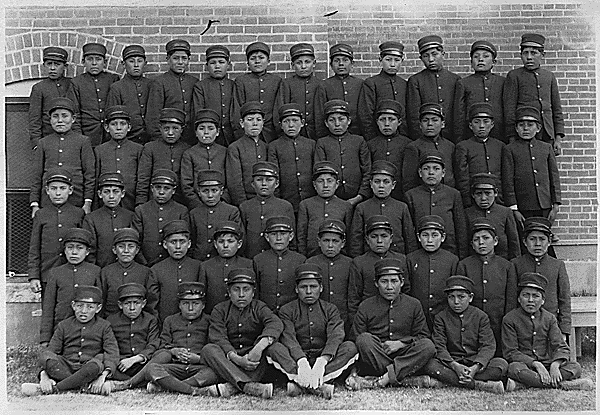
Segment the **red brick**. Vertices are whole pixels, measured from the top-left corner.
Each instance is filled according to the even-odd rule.
[[[161,27],[161,34],[170,34],[177,35],[188,34],[188,27],[178,26],[163,26],[165,27]]]
[[[160,32],[160,26],[149,26],[143,25],[145,26],[136,26],[132,28],[133,32],[133,34],[159,34]]]
[[[274,27],[270,26],[259,26],[251,25],[249,26],[245,26],[243,27],[244,33],[255,34],[272,33]]]

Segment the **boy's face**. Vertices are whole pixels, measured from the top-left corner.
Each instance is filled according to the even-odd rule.
[[[344,76],[349,74],[352,68],[353,62],[349,57],[338,55],[331,58],[331,67],[335,74],[339,76]]]
[[[227,233],[222,233],[217,236],[213,242],[214,246],[217,251],[218,255],[222,258],[231,258],[235,256],[242,245],[243,241],[238,238],[235,234]]]
[[[444,51],[437,48],[431,48],[421,53],[420,58],[426,68],[432,71],[438,71],[442,69],[444,65],[444,61],[445,53]]]
[[[100,312],[102,305],[98,303],[94,303],[82,301],[72,301],[71,306],[74,312],[76,318],[79,322],[84,324],[92,320],[98,312]]]
[[[401,64],[403,60],[401,57],[393,55],[386,55],[380,59],[381,63],[382,69],[386,74],[391,75],[396,75],[399,70]]]
[[[322,253],[328,258],[333,258],[337,256],[341,251],[344,248],[346,240],[340,235],[336,233],[332,232],[323,232],[318,238],[318,244]]]
[[[282,252],[288,248],[289,244],[294,237],[294,233],[289,231],[274,231],[265,233],[265,238],[273,251],[278,252]]]
[[[471,66],[475,72],[486,72],[490,71],[493,67],[495,60],[492,53],[487,50],[481,49],[477,49],[479,50],[475,50],[471,58]]]
[[[240,119],[240,124],[244,131],[247,136],[254,139],[257,139],[261,132],[263,128],[264,122],[263,116],[260,114],[247,114],[241,121]]]
[[[132,320],[134,320],[139,317],[141,313],[147,302],[145,298],[139,297],[127,297],[122,300],[118,300],[118,306],[126,317]]]
[[[339,185],[339,180],[335,176],[331,174],[326,173],[320,175],[313,181],[313,185],[318,195],[323,198],[328,198],[332,197],[335,193]]]
[[[524,287],[519,294],[518,299],[519,304],[524,311],[529,314],[533,314],[540,310],[544,303],[545,302],[544,295],[541,291],[535,288],[529,287]]]
[[[167,57],[167,62],[170,70],[175,74],[179,75],[184,73],[187,71],[190,59],[189,55],[184,51],[174,51],[171,55]]]
[[[166,249],[170,257],[177,261],[183,259],[186,255],[188,251],[191,246],[191,241],[188,234],[184,233],[179,233],[170,235],[163,242],[163,248]]]
[[[49,59],[44,61],[43,65],[47,73],[49,79],[56,80],[64,76],[64,73],[66,69],[67,65],[66,63],[55,60]]]
[[[483,256],[487,255],[494,252],[494,248],[498,243],[498,238],[489,231],[485,230],[482,230],[474,233],[471,240],[471,244],[473,249],[478,255]]]
[[[427,252],[433,253],[437,251],[445,240],[445,234],[440,231],[436,229],[423,229],[417,236],[420,243],[423,249]]]
[[[535,121],[522,120],[517,122],[515,128],[517,133],[521,139],[526,140],[532,140],[541,129],[541,125]]]
[[[214,207],[220,202],[224,189],[222,185],[213,185],[209,186],[200,186],[198,192],[200,199],[202,203],[209,207]]]
[[[122,264],[128,264],[133,262],[135,257],[139,251],[139,246],[136,242],[130,241],[124,241],[118,243],[114,245],[113,249],[113,253],[117,256],[118,262]]]
[[[386,174],[374,174],[370,180],[371,188],[373,192],[375,197],[382,199],[389,197],[396,185],[396,181],[390,176]]]
[[[206,64],[206,68],[208,72],[210,77],[218,80],[222,79],[226,76],[230,66],[230,62],[225,58],[219,57],[214,58],[210,58]]]
[[[404,284],[403,278],[399,275],[387,275],[381,277],[377,279],[376,284],[380,294],[385,300],[389,301],[393,301],[400,295],[401,289]]]
[[[252,185],[258,196],[264,197],[268,197],[274,194],[275,190],[279,186],[279,181],[276,177],[270,176],[254,176],[252,179]]]
[[[550,239],[548,235],[540,231],[532,231],[524,237],[524,243],[528,252],[533,256],[538,258],[543,256],[546,254],[551,243]]]
[[[181,124],[174,122],[161,122],[160,126],[162,138],[164,142],[170,145],[175,144],[180,138],[182,134],[183,128]]]
[[[442,180],[445,175],[446,170],[438,163],[433,162],[429,162],[422,165],[419,169],[419,175],[425,184],[432,187],[438,185]]]
[[[495,202],[495,198],[497,197],[498,193],[496,189],[486,188],[475,188],[473,191],[472,196],[476,205],[481,209],[487,209],[491,207]]]
[[[71,128],[75,120],[75,115],[68,110],[59,108],[53,111],[50,115],[50,120],[51,126],[54,131],[59,134],[63,134],[71,130]]]
[[[375,229],[370,232],[365,238],[368,246],[374,253],[381,256],[388,252],[392,242],[393,234],[389,231],[385,229]]]
[[[153,184],[151,187],[153,197],[156,202],[161,205],[166,203],[170,201],[173,196],[175,192],[176,187],[168,184]]]
[[[196,136],[199,142],[204,145],[211,145],[215,140],[219,134],[219,130],[215,124],[211,122],[202,122],[197,125],[196,130]]]
[[[297,76],[303,78],[308,77],[313,74],[314,70],[314,66],[316,61],[315,58],[309,55],[303,55],[296,58],[292,63],[292,68]]]
[[[118,141],[125,139],[128,133],[131,129],[130,123],[125,119],[117,119],[110,120],[108,124],[104,125],[105,130],[108,132],[113,140]]]
[[[146,59],[140,56],[134,56],[127,58],[124,62],[125,67],[127,74],[134,78],[138,78],[142,76],[144,67],[146,64]]]
[[[301,117],[297,116],[289,116],[284,118],[284,119],[280,121],[282,130],[287,137],[292,138],[296,138],[300,133],[301,128],[305,126],[305,121]]]
[[[228,287],[228,291],[229,297],[233,305],[238,308],[242,309],[249,305],[252,300],[254,296],[255,289],[253,285],[248,283],[236,283],[232,284]]]
[[[200,317],[205,306],[205,304],[203,300],[194,295],[185,296],[179,300],[179,309],[184,319],[191,321],[196,319]]]
[[[84,58],[83,62],[85,69],[85,71],[91,75],[95,76],[99,74],[104,71],[106,62],[104,56],[98,55],[88,55]]]
[[[73,192],[73,186],[62,182],[57,181],[53,181],[46,185],[45,190],[52,204],[58,206],[62,205],[67,202],[68,198]]]
[[[454,290],[447,293],[447,298],[448,304],[450,308],[454,313],[459,314],[463,313],[468,307],[471,302],[472,302],[474,295],[464,290]]]
[[[474,117],[469,123],[469,127],[477,138],[484,139],[488,137],[490,132],[494,126],[494,122],[493,119],[486,117]]]
[[[525,68],[529,70],[534,70],[538,69],[541,65],[542,60],[545,54],[545,53],[536,48],[532,47],[526,47],[522,49],[520,55],[521,59]]]
[[[269,56],[268,56],[263,52],[257,51],[250,54],[248,58],[248,65],[251,72],[257,74],[261,74],[265,72],[270,62]]]
[[[315,304],[318,300],[323,289],[323,287],[317,279],[307,278],[308,279],[303,279],[298,282],[295,289],[299,299],[303,303],[309,305]]]
[[[325,124],[332,135],[336,136],[340,136],[346,133],[351,122],[351,118],[348,115],[340,113],[334,113],[327,116]]]
[[[71,241],[65,244],[64,253],[68,263],[75,265],[82,263],[89,254],[91,249],[83,243]]]
[[[391,136],[395,134],[400,124],[400,121],[398,117],[392,114],[381,114],[377,119],[377,123],[379,130],[383,136]]]
[[[419,123],[422,134],[426,137],[434,138],[437,137],[445,126],[445,122],[442,118],[437,115],[433,114],[424,114],[420,119]]]

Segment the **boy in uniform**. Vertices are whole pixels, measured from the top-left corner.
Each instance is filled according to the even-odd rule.
[[[198,79],[187,73],[189,65],[191,50],[190,44],[186,40],[180,39],[173,39],[166,44],[167,62],[170,70],[153,79],[150,85],[147,116],[148,131],[153,141],[160,141],[164,135],[163,131],[162,110],[166,108],[175,108],[182,112],[181,123],[183,129],[182,136],[182,141],[190,146],[196,143],[193,127],[193,115],[192,111],[193,99],[193,89]]]
[[[411,138],[415,140],[421,136],[420,122],[421,116],[418,109],[425,103],[434,103],[439,105],[446,116],[442,136],[453,143],[457,142],[453,134],[453,128],[454,124],[452,106],[454,100],[456,85],[460,77],[444,68],[444,62],[445,54],[441,37],[434,35],[430,35],[417,40],[420,58],[426,68],[408,78],[407,87],[407,120]]]
[[[131,128],[127,135],[132,142],[143,145],[150,140],[150,136],[147,130],[146,119],[146,115],[148,107],[149,90],[151,81],[144,76],[144,68],[147,62],[144,47],[139,45],[127,45],[122,52],[122,63],[127,73],[118,81],[111,85],[108,95],[107,102],[108,107],[119,105],[125,106],[127,113],[131,116],[130,124]]]
[[[71,78],[64,77],[68,64],[68,53],[65,49],[53,46],[44,48],[42,53],[43,65],[48,77],[33,85],[29,99],[28,128],[31,146],[35,150],[40,139],[53,133],[49,115],[49,106],[51,101],[55,98],[66,96],[71,83]]]

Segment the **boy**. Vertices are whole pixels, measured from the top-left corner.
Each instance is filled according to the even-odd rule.
[[[253,260],[253,267],[256,275],[259,297],[273,312],[278,313],[281,307],[293,299],[294,287],[294,272],[297,266],[307,261],[305,256],[289,249],[290,241],[294,238],[293,219],[287,216],[274,216],[267,219],[264,233],[264,237],[270,246],[270,249],[256,255]]]
[[[506,259],[495,255],[494,249],[498,242],[495,228],[492,222],[485,218],[479,218],[471,226],[471,244],[475,254],[461,260],[457,268],[457,274],[470,278],[474,282],[473,299],[473,306],[481,309],[489,316],[491,328],[495,337],[497,346],[501,345],[501,336],[502,318],[510,311],[516,307],[517,293],[517,275],[514,265]],[[501,356],[502,351],[499,346],[496,351],[496,356]]]
[[[515,128],[519,120],[515,118],[519,106],[532,106],[543,114],[539,121],[539,130],[536,134],[538,139],[551,144],[555,155],[559,155],[561,150],[561,142],[565,135],[564,130],[564,121],[559,90],[555,75],[551,72],[540,67],[545,54],[544,47],[546,38],[539,34],[528,33],[521,36],[520,51],[520,56],[524,66],[508,72],[503,92],[504,111],[506,118],[506,134],[511,142],[516,139]]]
[[[491,104],[481,102],[473,104],[469,109],[469,127],[474,135],[469,139],[458,143],[455,148],[455,171],[456,187],[460,192],[463,199],[463,206],[467,207],[471,206],[470,187],[470,180],[476,173],[488,173],[500,178],[502,173],[502,155],[505,150],[505,144],[489,135],[495,123]],[[498,194],[499,202],[503,201],[502,194]],[[498,179],[497,187],[501,188],[501,183]]]
[[[495,249],[495,254],[508,260],[521,256],[519,236],[515,219],[512,210],[495,202],[498,194],[497,184],[499,179],[495,176],[487,173],[477,173],[471,177],[471,195],[474,201],[473,205],[465,210],[467,222],[467,228],[471,228],[472,224],[479,218],[488,218],[493,222],[497,232],[498,243]]]
[[[208,169],[225,173],[225,164],[227,149],[221,145],[215,142],[222,130],[219,126],[219,115],[214,111],[210,109],[204,109],[196,113],[195,128],[198,143],[186,150],[181,157],[181,186],[188,208],[192,210],[202,204],[197,185],[199,171]],[[226,186],[223,179],[222,187]]]
[[[459,275],[453,275],[446,280],[444,293],[447,297],[447,307],[435,316],[435,324],[432,337],[437,351],[435,358],[431,359],[424,369],[428,375],[450,385],[501,394],[505,392],[502,379],[506,377],[508,363],[500,357],[494,357],[496,345],[487,314],[479,309],[470,305],[473,299],[473,283],[469,278]],[[509,380],[507,390],[514,389],[514,384]]]
[[[407,272],[405,279],[410,285],[409,294],[420,301],[422,306],[429,329],[433,330],[434,317],[445,307],[443,291],[444,283],[448,277],[456,274],[457,266],[459,261],[457,256],[441,247],[446,237],[445,224],[442,218],[436,215],[427,215],[420,218],[417,227],[418,233],[417,235],[421,248],[408,254],[406,258],[407,266]]]
[[[329,161],[321,161],[314,164],[312,176],[313,186],[316,191],[317,195],[301,201],[299,206],[297,231],[298,251],[309,258],[319,252],[318,235],[318,230],[320,225],[323,220],[338,220],[344,223],[346,228],[350,227],[352,212],[352,205],[348,202],[337,197],[335,193],[339,185],[337,165]]]
[[[201,204],[190,212],[191,238],[193,242],[192,249],[192,257],[201,261],[205,261],[216,255],[216,253],[213,243],[213,236],[214,228],[220,223],[225,220],[234,221],[241,224],[240,212],[237,207],[228,204],[221,200],[224,186],[224,177],[222,172],[217,170],[202,170],[198,172],[198,194],[200,197]]]
[[[66,97],[72,79],[65,77],[65,72],[68,66],[68,53],[65,49],[58,47],[47,47],[43,49],[42,56],[44,69],[47,73],[47,77],[34,85],[32,87],[29,101],[28,128],[31,146],[35,150],[40,139],[48,135],[52,134],[53,130],[51,126],[49,114],[49,105],[53,98]]]
[[[30,205],[32,209],[32,217],[39,208],[51,205],[46,193],[42,192],[43,179],[45,174],[51,169],[60,168],[68,170],[71,176],[70,186],[72,187],[70,201],[72,205],[82,208],[86,214],[90,212],[94,188],[95,161],[93,151],[88,138],[72,130],[76,118],[74,104],[69,98],[55,98],[50,103],[49,115],[53,133],[39,140],[34,156],[33,177],[30,194]]]
[[[126,73],[120,80],[111,85],[108,95],[107,102],[108,107],[119,105],[125,106],[128,113],[131,117],[130,124],[131,128],[127,135],[132,142],[143,145],[150,140],[150,136],[147,130],[146,117],[150,85],[151,81],[144,76],[144,68],[147,62],[144,47],[139,45],[127,45],[122,52],[122,63],[125,67]]]
[[[169,70],[153,79],[150,85],[148,103],[147,118],[148,131],[153,141],[160,141],[164,137],[162,117],[162,110],[166,108],[175,108],[183,113],[181,120],[182,132],[182,141],[190,146],[195,144],[196,140],[194,134],[192,119],[193,89],[198,79],[187,73],[189,65],[191,50],[190,44],[186,40],[180,39],[173,39],[165,45]]]
[[[102,310],[102,293],[99,287],[82,285],[75,288],[75,293],[71,306],[74,311],[74,315],[59,323],[47,347],[40,352],[38,363],[42,369],[39,383],[23,383],[21,389],[23,394],[29,396],[44,394],[52,394],[65,391],[82,389],[96,394],[100,394],[106,378],[115,373],[119,356],[119,350],[117,342],[109,323],[96,315]]]
[[[252,260],[238,255],[239,251],[243,245],[243,229],[239,223],[230,221],[222,221],[215,228],[213,235],[213,244],[218,254],[205,261],[201,264],[199,281],[205,285],[206,289],[205,309],[207,314],[210,314],[215,306],[219,303],[228,299],[227,288],[227,275],[230,270],[240,268],[252,268]]]
[[[292,203],[296,216],[298,213],[299,205],[302,200],[314,195],[314,189],[311,185],[311,176],[315,150],[315,141],[300,135],[301,131],[305,124],[300,105],[293,103],[282,105],[279,109],[279,120],[283,135],[269,144],[268,149],[268,161],[277,165],[280,173],[279,197]]]
[[[316,141],[317,139],[315,120],[314,105],[316,88],[323,81],[314,77],[314,71],[316,63],[314,48],[311,44],[305,43],[297,43],[290,48],[291,66],[294,72],[293,76],[284,79],[283,84],[284,102],[289,103],[294,103],[300,106],[301,117],[306,121],[300,131],[301,135]]]
[[[151,183],[150,180],[157,169],[167,169],[173,171],[176,175],[176,187],[175,200],[180,203],[185,203],[180,184],[180,171],[182,155],[191,146],[180,140],[185,124],[185,113],[175,108],[164,108],[160,111],[159,120],[161,132],[161,139],[149,142],[145,145],[139,160],[139,165],[137,175],[138,179],[136,187],[136,206],[147,202]]]
[[[420,116],[419,121],[421,136],[407,145],[404,152],[402,167],[402,177],[403,183],[402,188],[405,195],[410,190],[421,185],[419,160],[427,151],[439,151],[443,156],[445,173],[443,179],[443,183],[448,186],[455,187],[454,167],[455,151],[455,145],[440,134],[445,124],[445,114],[441,106],[434,103],[422,105],[419,111]]]
[[[150,267],[168,256],[167,252],[162,245],[163,238],[162,235],[164,226],[170,221],[181,219],[189,222],[189,214],[186,207],[172,200],[177,184],[177,176],[173,171],[165,169],[156,169],[153,174],[151,184],[151,188],[153,196],[152,200],[136,207],[134,217],[132,223],[132,228],[136,229],[142,237],[141,251],[148,264]]]
[[[50,200],[50,205],[38,210],[34,207],[33,219],[27,266],[30,289],[35,293],[39,293],[44,297],[44,290],[49,277],[48,273],[50,269],[65,263],[62,243],[68,230],[75,227],[80,227],[85,214],[83,210],[70,204],[68,200],[73,191],[71,174],[66,169],[51,169],[45,175],[45,190]]]
[[[366,199],[370,195],[369,184],[369,172],[371,168],[371,159],[369,150],[365,140],[360,136],[349,133],[348,128],[352,120],[350,116],[349,107],[345,101],[334,99],[326,103],[323,112],[325,118],[324,122],[330,133],[317,140],[315,161],[331,161],[339,167],[341,186],[336,190],[336,195],[342,199],[347,201],[353,206]]]
[[[92,235],[84,229],[78,228],[70,228],[64,238],[64,255],[68,263],[52,269],[48,272],[49,278],[43,300],[43,311],[40,332],[40,343],[43,347],[47,346],[58,323],[73,315],[71,304],[75,288],[80,285],[87,285],[100,286],[100,267],[85,261],[90,252]]]
[[[417,249],[414,226],[407,205],[403,202],[395,199],[390,196],[396,185],[397,169],[393,163],[383,160],[378,160],[372,164],[370,185],[374,196],[357,205],[353,216],[349,252],[350,257],[356,257],[366,252],[364,232],[364,225],[369,218],[374,215],[382,215],[387,217],[392,225],[394,237],[390,249],[405,255]]]
[[[66,96],[75,103],[76,130],[89,138],[93,148],[107,140],[103,126],[108,95],[111,85],[119,80],[119,75],[105,71],[107,63],[106,54],[107,50],[104,45],[97,43],[84,44],[82,49],[83,55],[82,62],[86,71],[72,79],[70,88]]]
[[[391,100],[397,102],[400,108],[400,112],[399,119],[400,125],[405,126],[406,122],[406,101],[407,81],[396,75],[397,74],[404,59],[404,46],[401,42],[389,41],[379,44],[379,59],[382,68],[380,73],[365,80],[362,86],[358,103],[358,113],[364,138],[368,142],[378,136],[380,131],[375,120],[380,116],[377,112],[377,108],[383,100]]]
[[[466,257],[468,249],[466,221],[460,194],[457,190],[442,183],[446,170],[445,157],[439,151],[429,151],[420,156],[418,173],[422,181],[421,185],[410,190],[406,194],[407,202],[411,216],[416,223],[422,217],[428,215],[437,215],[441,217],[446,225],[446,237],[443,243],[442,247],[461,258]]]
[[[129,211],[133,211],[135,207],[137,175],[138,171],[138,166],[143,149],[142,145],[128,139],[128,135],[132,127],[130,114],[125,106],[120,105],[109,107],[106,112],[106,117],[104,127],[110,137],[109,141],[98,146],[94,149],[96,164],[96,178],[100,177],[103,173],[111,172],[115,172],[122,175],[123,184],[122,206]],[[98,183],[98,193],[101,190]]]
[[[218,384],[221,397],[227,397],[240,392],[268,399],[272,398],[273,384],[260,383],[265,373],[267,366],[265,350],[278,339],[283,330],[283,323],[263,302],[254,298],[256,287],[256,278],[252,269],[232,269],[227,277],[229,300],[219,303],[213,310],[210,317],[209,342],[202,350],[202,356],[226,384]]]
[[[485,40],[479,40],[472,43],[470,51],[471,67],[474,73],[457,81],[453,107],[454,113],[454,136],[457,143],[470,137],[468,111],[472,104],[484,102],[490,104],[494,124],[489,135],[503,142],[509,143],[504,131],[504,114],[502,97],[505,77],[492,73],[492,69],[496,62],[497,52],[496,46]]]
[[[405,121],[402,117],[404,110],[401,106],[400,102],[393,100],[387,99],[379,101],[377,105],[375,114],[378,131],[377,135],[367,142],[371,155],[372,162],[379,160],[385,160],[394,164],[397,168],[397,174],[395,178],[396,185],[391,194],[392,197],[397,200],[404,200],[402,170],[405,148],[412,141],[407,137],[398,131]]]
[[[581,379],[581,366],[576,362],[569,362],[569,348],[561,334],[555,316],[541,307],[545,304],[545,290],[548,282],[543,275],[538,273],[527,272],[522,275],[519,284],[519,308],[513,310],[503,318],[502,345],[504,357],[509,362],[508,376],[516,381],[516,387],[558,388],[568,390],[590,390],[594,387],[592,379]]]
[[[240,75],[235,79],[235,83],[238,102],[242,106],[249,102],[260,102],[260,107],[263,112],[264,123],[262,133],[264,140],[269,143],[275,140],[278,135],[278,117],[277,110],[283,103],[283,80],[277,75],[271,74],[266,71],[270,63],[270,50],[269,46],[262,42],[254,42],[247,46],[245,50],[248,67],[251,72]]]
[[[252,185],[253,180],[252,171],[253,165],[258,162],[267,160],[267,147],[264,141],[260,139],[264,123],[264,112],[259,102],[248,102],[240,107],[240,125],[244,131],[244,135],[228,147],[226,161],[226,179],[232,204],[236,206],[240,206],[242,202],[251,199],[256,193]]]
[[[315,96],[314,107],[317,138],[325,137],[331,132],[327,125],[327,103],[333,100],[338,101],[343,101],[347,103],[345,108],[346,116],[353,120],[352,125],[347,125],[346,128],[350,127],[349,132],[353,135],[361,135],[361,131],[359,123],[358,108],[359,97],[363,81],[362,79],[350,75],[352,68],[354,59],[353,48],[349,45],[340,43],[331,47],[329,52],[330,60],[330,65],[335,75],[328,78],[319,84],[315,92]]]
[[[257,162],[252,167],[252,186],[255,190],[256,196],[244,202],[240,206],[240,214],[243,225],[246,231],[246,242],[245,256],[250,259],[269,248],[269,244],[265,239],[265,235],[264,231],[266,222],[273,216],[286,216],[291,220],[292,232],[295,227],[295,217],[292,204],[284,199],[275,197],[274,193],[279,184],[279,172],[277,167],[274,163],[268,162]],[[297,247],[294,241],[292,248]]]
[[[439,105],[446,116],[442,136],[455,144],[457,139],[453,135],[453,128],[454,124],[452,106],[454,100],[456,85],[460,77],[444,68],[444,62],[445,54],[441,37],[433,34],[419,39],[417,43],[421,60],[426,68],[421,71],[409,77],[407,85],[407,119],[411,140],[417,140],[421,135],[419,108],[426,103],[435,103]]]

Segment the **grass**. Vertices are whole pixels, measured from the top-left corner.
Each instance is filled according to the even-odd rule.
[[[273,399],[268,401],[257,398],[241,395],[226,399],[187,396],[167,393],[148,396],[144,390],[132,390],[115,393],[107,397],[96,396],[78,393],[69,393],[28,398],[21,395],[19,386],[24,382],[34,382],[37,374],[36,359],[38,346],[7,349],[7,390],[9,411],[42,411],[46,413],[50,407],[52,411],[60,412],[76,410],[88,414],[119,411],[160,410],[170,410],[237,411],[241,410],[264,411],[308,411],[335,410],[452,411],[591,411],[595,410],[595,391],[572,391],[527,389],[502,395],[498,395],[452,387],[437,389],[390,388],[381,390],[351,392],[338,387],[331,401],[309,395],[292,398],[286,396],[282,386],[276,387]],[[584,356],[579,360],[583,368],[583,377],[595,379],[596,363],[589,339],[595,340],[595,336],[584,337]]]

